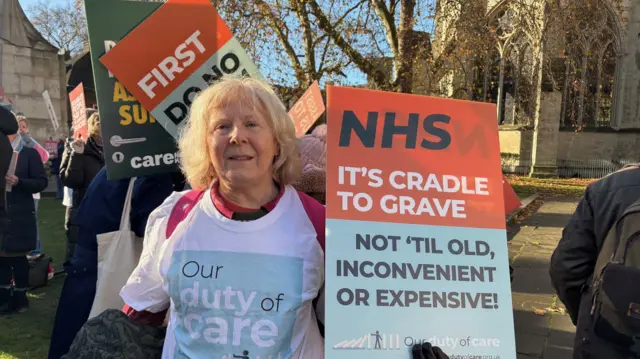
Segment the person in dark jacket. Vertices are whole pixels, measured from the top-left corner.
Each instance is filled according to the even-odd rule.
[[[74,219],[79,229],[75,253],[65,269],[67,274],[60,298],[53,330],[48,359],[58,359],[67,353],[76,335],[88,318],[95,297],[97,274],[97,235],[118,230],[130,179],[108,181],[105,167],[97,175],[87,190],[85,198],[80,206]],[[148,216],[157,207],[174,191],[181,191],[184,185],[184,177],[179,173],[139,176],[134,185],[130,218],[131,228],[139,237],[143,237]]]
[[[23,115],[16,116],[19,126],[19,135],[21,136],[22,142],[26,147],[33,148],[37,150],[41,158],[43,164],[49,161],[50,155],[40,144],[31,137],[29,130],[29,120]],[[32,251],[28,257],[28,259],[39,256],[41,253],[41,245],[39,225],[36,226],[37,240],[36,248]],[[36,223],[38,223],[38,205],[41,197],[40,193],[35,193],[33,196],[34,200]]]
[[[573,322],[577,327],[574,345],[573,359],[598,358],[616,359],[629,357],[628,353],[620,353],[606,343],[593,338],[589,334],[591,302],[592,298],[589,287],[597,259],[608,232],[628,207],[640,198],[640,167],[633,165],[609,175],[589,185],[569,222],[563,230],[562,237],[551,258],[550,272],[551,280],[559,298],[565,306]]]
[[[6,195],[5,188],[6,184],[5,179],[11,160],[13,153],[11,142],[8,138],[9,135],[15,135],[18,130],[18,124],[13,113],[0,105],[0,190],[2,191],[2,195],[0,195],[0,247],[2,242],[4,231],[3,229],[8,227],[6,223],[7,222],[6,203]]]
[[[51,167],[50,165],[51,173],[55,176],[56,182],[56,199],[63,200],[64,185],[62,182],[60,175],[60,171],[62,156],[64,153],[65,145],[65,141],[64,136],[59,139],[57,146],[57,154],[51,160]]]
[[[33,194],[43,191],[46,187],[48,182],[40,156],[35,149],[24,146],[21,136],[9,135],[13,148],[18,154],[17,164],[14,174],[6,174],[5,179],[7,184],[11,187],[11,191],[7,193],[7,203],[8,221],[0,249],[0,314],[4,314],[26,310],[29,305],[26,293],[29,286],[29,266],[26,254],[36,248],[37,227]],[[12,279],[14,283],[13,294],[11,286]]]
[[[88,132],[87,130],[88,138],[86,143],[79,139],[74,140],[70,144],[70,150],[65,151],[61,162],[60,175],[63,184],[73,190],[72,205],[67,211],[65,227],[67,232],[67,246],[65,262],[69,261],[73,255],[77,236],[77,226],[74,227],[73,218],[83,199],[90,183],[104,165],[103,149],[100,128],[100,119],[98,113],[93,113],[89,118],[87,122]]]

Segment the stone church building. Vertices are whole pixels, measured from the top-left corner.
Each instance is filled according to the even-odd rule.
[[[35,139],[42,144],[47,138],[58,138],[63,134],[68,133],[67,124],[67,94],[64,56],[58,54],[59,50],[44,39],[27,18],[18,0],[0,0],[0,104],[11,106],[14,112],[24,114],[30,121],[30,132]],[[43,97],[44,90],[48,90],[60,127],[55,132]]]
[[[630,162],[640,162],[640,2],[633,0],[567,0],[561,3],[562,11],[551,7],[543,0],[480,0],[486,15],[484,19],[490,23],[493,34],[487,51],[466,61],[466,68],[453,67],[443,86],[449,89],[447,96],[477,101],[489,101],[497,104],[503,167],[505,172],[546,176],[565,176],[598,177],[613,171]],[[464,11],[446,11],[439,7],[433,44],[434,53],[443,52],[448,36],[456,32],[457,40],[465,36],[464,32],[455,29],[457,21],[464,21]]]

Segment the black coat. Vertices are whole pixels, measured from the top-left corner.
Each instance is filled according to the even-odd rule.
[[[85,145],[84,150],[82,154],[76,153],[67,149],[63,155],[60,167],[60,176],[63,184],[73,190],[72,207],[78,208],[83,199],[90,184],[93,179],[104,165],[104,161],[102,147],[98,145],[91,137]]]
[[[51,159],[51,165],[50,169],[52,174],[57,175],[60,173],[60,167],[65,147],[64,143],[61,139],[57,144],[57,155],[56,157]]]
[[[16,134],[18,130],[18,124],[13,114],[6,109],[0,106],[0,191],[2,191],[2,195],[0,195],[0,221],[6,220],[5,203],[6,201],[4,192],[5,184],[5,178],[11,159],[13,151],[11,144],[6,136]]]
[[[590,317],[591,299],[589,288],[597,258],[609,230],[628,207],[640,198],[640,168],[634,166],[614,173],[595,182],[588,186],[572,217],[563,231],[562,237],[551,259],[550,276],[559,298],[565,306],[574,324],[577,324],[577,332],[575,341],[574,358],[604,358],[611,359],[626,358],[626,356],[611,350],[608,346],[588,338],[588,326]]]
[[[31,148],[23,147],[19,154],[15,174],[19,180],[17,185],[12,188],[12,191],[7,193],[8,230],[2,242],[1,247],[2,252],[7,253],[25,253],[35,249],[37,237],[37,224],[35,214],[35,208],[33,194],[42,192],[47,187],[48,181],[40,156],[36,150]]]

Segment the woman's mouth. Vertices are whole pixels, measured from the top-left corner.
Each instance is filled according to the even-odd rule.
[[[234,161],[248,161],[252,159],[254,158],[251,156],[231,156],[227,159]]]

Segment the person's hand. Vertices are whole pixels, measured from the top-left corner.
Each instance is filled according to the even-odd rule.
[[[84,146],[85,144],[83,140],[82,139],[78,139],[71,142],[71,147],[74,152],[79,154],[83,154],[84,150]]]
[[[450,359],[439,347],[433,347],[429,342],[425,342],[422,344],[415,344],[412,348],[412,359]]]
[[[19,180],[19,179],[17,176],[13,175],[7,175],[6,174],[5,179],[7,183],[8,184],[12,186],[16,186],[18,184]]]

